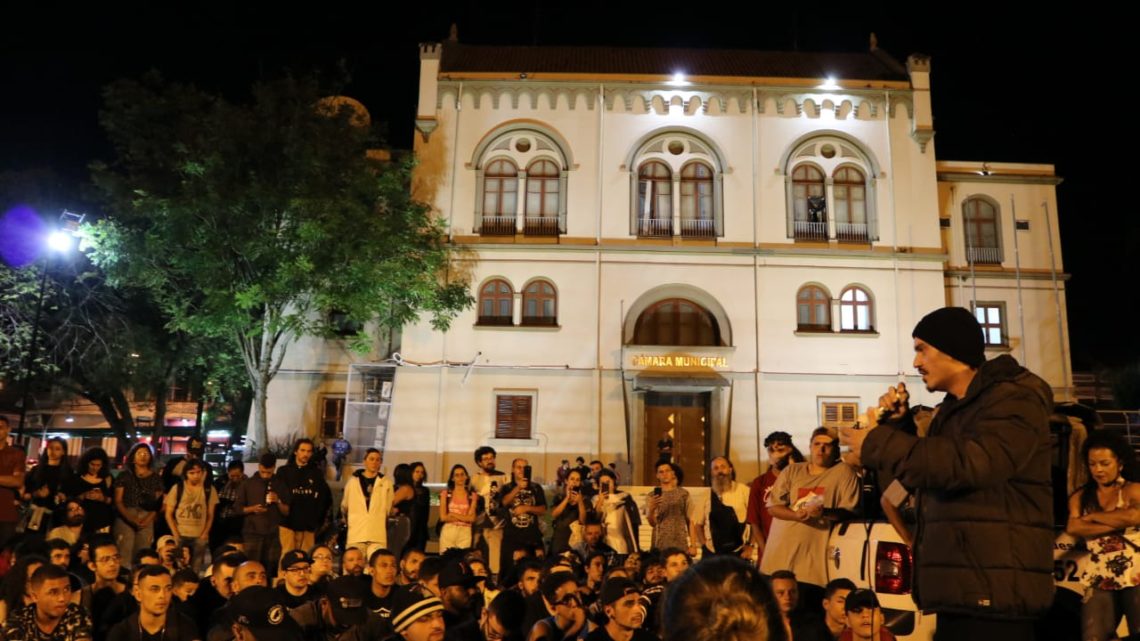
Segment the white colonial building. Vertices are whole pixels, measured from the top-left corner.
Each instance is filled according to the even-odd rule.
[[[934,404],[912,367],[911,329],[922,315],[945,304],[977,308],[993,355],[1007,351],[1052,383],[1061,399],[1069,389],[1068,340],[1052,166],[937,160],[933,125],[929,59],[914,55],[903,65],[875,47],[859,55],[696,50],[469,46],[453,41],[423,46],[415,150],[419,160],[415,190],[445,221],[456,250],[457,271],[468,276],[477,302],[443,334],[422,323],[405,328],[398,349],[402,363],[379,398],[350,394],[350,424],[359,424],[355,401],[386,429],[386,466],[422,459],[436,481],[455,463],[471,464],[475,447],[491,443],[503,458],[526,456],[540,479],[551,479],[560,460],[582,456],[631,464],[633,483],[652,481],[650,466],[667,431],[692,486],[700,484],[708,457],[727,452],[744,479],[758,472],[764,435],[777,429],[791,432],[803,450],[814,426],[849,422],[893,383],[906,380],[919,403]],[[342,423],[350,357],[336,341],[295,344],[270,392],[270,435],[334,433]]]

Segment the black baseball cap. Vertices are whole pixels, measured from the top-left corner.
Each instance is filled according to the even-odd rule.
[[[312,564],[312,560],[307,553],[302,550],[296,549],[286,552],[282,557],[280,563],[280,568],[283,570],[288,570],[294,565],[301,563]]]
[[[879,603],[875,594],[871,589],[857,589],[848,594],[845,601],[845,611],[848,612],[860,610],[867,608],[876,608],[880,607]]]
[[[640,587],[633,581],[624,577],[611,577],[605,581],[600,592],[599,601],[601,605],[609,605],[619,600],[629,594],[640,594]]]
[[[440,573],[438,579],[438,584],[440,589],[452,586],[460,586],[466,588],[474,587],[482,578],[474,575],[460,559],[453,559],[446,563]]]

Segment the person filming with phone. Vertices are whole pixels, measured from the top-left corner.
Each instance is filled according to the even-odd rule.
[[[502,497],[500,509],[503,513],[505,522],[500,559],[500,576],[509,581],[513,575],[514,561],[514,552],[529,545],[542,547],[543,538],[538,519],[546,512],[545,494],[541,486],[532,482],[532,469],[527,459],[517,458],[512,462],[512,481],[501,489]]]

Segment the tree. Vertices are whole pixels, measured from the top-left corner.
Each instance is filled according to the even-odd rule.
[[[386,165],[370,158],[371,131],[344,101],[325,100],[316,77],[288,77],[255,85],[248,100],[236,101],[150,75],[141,81],[120,80],[107,88],[101,122],[116,152],[111,163],[93,165],[94,180],[107,199],[111,215],[91,230],[94,260],[118,283],[132,282],[148,289],[177,330],[200,336],[225,336],[237,345],[253,391],[255,416],[250,446],[255,451],[267,446],[266,407],[268,389],[291,342],[303,335],[328,336],[335,330],[330,313],[377,329],[398,328],[429,312],[433,326],[444,330],[459,311],[474,303],[467,283],[452,273],[450,251],[441,226],[426,205],[413,201],[409,191],[411,164]],[[370,337],[361,329],[352,345],[366,351]]]

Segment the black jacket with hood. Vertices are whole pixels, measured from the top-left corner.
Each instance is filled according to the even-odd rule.
[[[1047,609],[1052,603],[1054,586],[1052,557],[1053,529],[1049,417],[1052,409],[1052,392],[1048,384],[1005,354],[981,365],[961,400],[948,394],[935,415],[927,437],[916,437],[889,423],[869,432],[862,448],[863,465],[891,474],[917,495],[918,528],[915,535],[915,602],[923,609],[999,619],[1029,619]]]

